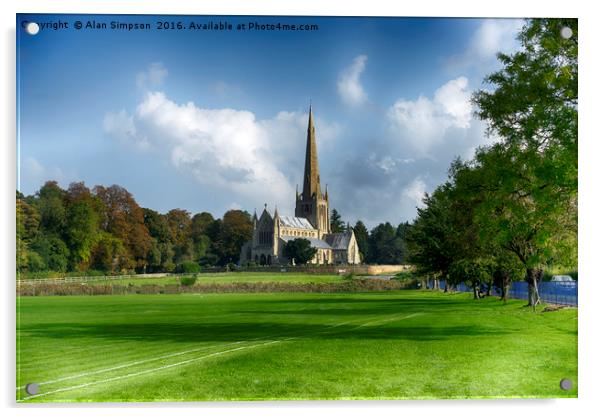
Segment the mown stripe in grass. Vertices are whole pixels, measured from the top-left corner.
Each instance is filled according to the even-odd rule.
[[[114,381],[145,374],[199,361],[203,359],[249,348],[253,348],[258,345],[251,345],[214,353],[208,355],[187,360],[177,363],[161,366],[157,368],[124,375],[102,380],[90,382],[74,386],[56,389],[52,391],[25,397],[20,400],[28,400],[35,397],[39,397],[61,392],[73,390],[107,382]],[[110,368],[96,371],[83,373],[54,380],[38,383],[38,385],[45,385],[112,371],[163,359],[170,358],[204,350],[211,348],[207,347],[162,356],[151,359],[128,363]],[[367,325],[377,325],[381,323],[405,319],[420,315],[422,313],[416,313],[400,317],[397,315],[392,318],[372,320],[351,328],[345,328],[341,331],[334,331],[336,332],[354,331]],[[301,338],[297,336],[295,337],[290,337],[280,340],[274,340],[260,345],[267,345],[284,341],[288,341]],[[226,344],[220,344],[220,347],[265,339],[267,337],[263,337],[247,341],[242,341]],[[358,320],[354,320],[335,324],[330,327],[334,328],[355,322]],[[331,333],[331,330],[326,330],[313,333],[316,334]],[[18,390],[25,389],[24,385],[16,389]]]

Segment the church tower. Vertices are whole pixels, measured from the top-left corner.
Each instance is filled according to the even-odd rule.
[[[302,193],[296,195],[296,201],[295,216],[306,218],[318,232],[318,238],[322,238],[322,235],[330,233],[330,224],[329,213],[328,194],[324,195],[321,190],[316,140],[312,109],[310,104],[307,138],[304,176]]]

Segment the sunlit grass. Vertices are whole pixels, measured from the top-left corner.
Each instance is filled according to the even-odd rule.
[[[18,387],[34,381],[40,384],[40,395],[26,401],[161,401],[238,400],[463,398],[468,397],[577,397],[577,310],[568,308],[553,312],[533,312],[520,301],[511,300],[506,305],[492,297],[474,302],[469,294],[450,294],[414,291],[350,294],[222,294],[38,297],[23,297],[18,300]],[[559,389],[560,378],[572,378],[575,388],[566,392]],[[23,400],[27,395],[20,388],[16,397]]]

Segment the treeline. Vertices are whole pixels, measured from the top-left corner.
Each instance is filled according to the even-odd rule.
[[[410,224],[406,222],[402,223],[395,227],[388,222],[379,224],[368,233],[366,228],[362,221],[358,221],[353,228],[361,255],[362,262],[368,264],[404,264],[407,260],[407,248],[405,240],[405,236]]]
[[[253,227],[250,214],[246,211],[230,210],[217,219],[207,212],[193,214],[181,209],[173,209],[164,214],[138,205],[131,193],[118,185],[89,188],[82,182],[72,183],[65,191],[55,181],[48,181],[33,195],[27,197],[17,191],[16,206],[17,238],[17,270],[20,275],[40,275],[46,272],[91,274],[109,274],[169,272],[195,272],[201,267],[232,265],[238,262],[242,245],[251,239]],[[404,237],[408,224],[401,224],[396,229],[389,223],[377,225],[370,234],[360,220],[354,228],[363,260],[368,263],[401,264],[406,256]],[[346,228],[337,212],[333,210],[333,226],[337,233]]]
[[[174,209],[164,214],[139,206],[132,195],[125,189],[116,185],[108,187],[97,186],[90,190],[83,182],[73,183],[65,191],[56,182],[48,181],[35,195],[27,196],[17,193],[16,209],[17,225],[17,270],[21,273],[31,273],[48,271],[61,272],[86,272],[92,270],[110,274],[129,272],[173,272],[190,262],[205,266],[224,265],[238,261],[241,245],[252,237],[252,223],[249,213],[238,210],[230,210],[221,218],[216,219],[209,213],[205,212],[193,215],[183,209]]]
[[[418,210],[418,217],[408,231],[407,240],[411,259],[421,273],[445,279],[452,285],[462,282],[471,283],[478,298],[480,285],[496,285],[501,288],[504,296],[511,280],[525,279],[529,285],[529,305],[536,305],[539,301],[538,284],[546,267],[577,268],[577,146],[577,21],[573,19],[535,19],[528,22],[519,35],[523,49],[512,55],[498,54],[504,68],[484,79],[493,88],[476,92],[473,97],[478,116],[488,123],[490,131],[497,139],[494,144],[478,149],[473,159],[466,161],[456,160],[451,166],[448,180],[424,199],[425,207]],[[561,30],[567,27],[573,32],[570,38],[561,37]]]

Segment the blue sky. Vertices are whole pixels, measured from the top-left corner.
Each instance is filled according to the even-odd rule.
[[[499,67],[495,57],[497,51],[511,52],[517,48],[516,36],[521,20],[481,19],[153,16],[19,15],[20,21],[69,22],[69,30],[42,29],[35,37],[18,30],[19,189],[26,194],[34,193],[46,180],[55,179],[65,188],[71,181],[83,181],[89,186],[118,184],[128,189],[142,206],[165,212],[172,208],[184,208],[193,213],[208,211],[219,217],[229,208],[260,209],[265,203],[288,215],[293,214],[295,185],[301,182],[309,99],[314,107],[322,184],[328,184],[332,207],[340,211],[344,220],[354,223],[359,218],[370,226],[386,221],[396,223],[413,219],[424,192],[430,192],[445,179],[449,163],[455,156],[470,157],[475,147],[492,141],[484,135],[485,124],[473,118],[470,94],[482,85],[483,76]],[[156,22],[164,20],[184,23],[213,21],[275,23],[318,24],[317,31],[224,31],[156,30]],[[103,22],[149,22],[154,29],[145,31],[72,30],[75,20]]]

